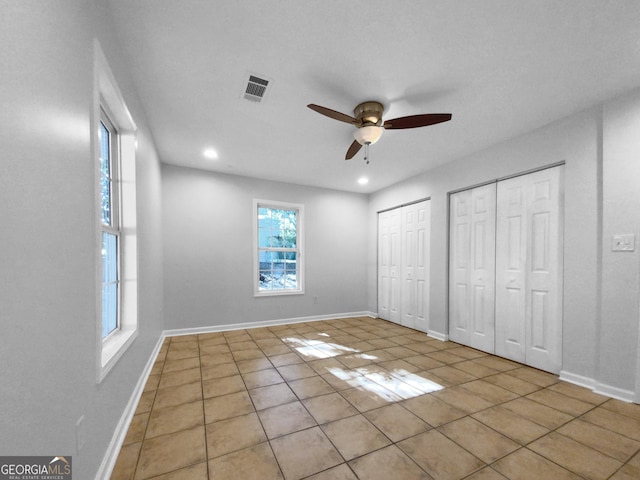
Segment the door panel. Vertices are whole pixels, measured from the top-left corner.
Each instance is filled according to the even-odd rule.
[[[476,292],[474,300],[474,313],[473,329],[471,333],[471,346],[484,351],[493,353],[495,349],[495,230],[496,184],[491,184],[472,189],[472,199],[473,213],[472,217],[473,233],[471,241],[474,248],[472,261],[471,282]],[[482,291],[481,297],[477,294]]]
[[[496,261],[496,354],[548,371],[558,373],[561,367],[562,294],[561,290],[562,262],[562,230],[561,186],[562,167],[556,167],[502,181],[498,185],[497,218],[497,251],[507,253],[498,255]]]
[[[450,340],[470,346],[470,315],[469,308],[471,304],[469,296],[470,285],[469,252],[471,245],[470,227],[471,221],[470,203],[471,199],[471,190],[457,193],[450,196],[450,247],[449,270],[449,315],[450,319],[449,336]]]
[[[530,267],[527,273],[529,280],[527,296],[527,364],[548,371],[559,373],[561,366],[562,334],[562,230],[563,216],[561,190],[563,167],[556,167],[528,175],[531,186],[532,195],[530,208],[531,250],[528,258]]]
[[[400,230],[401,216],[399,211],[394,210],[389,212],[390,216],[390,225],[389,229],[390,241],[390,285],[391,283],[389,306],[389,316],[388,320],[392,321],[396,323],[400,323],[400,309],[401,297],[400,299],[401,288],[399,275],[401,266],[401,247]]]
[[[377,254],[378,280],[378,316],[383,319],[389,320],[390,268],[389,270],[390,257],[389,217],[385,212],[378,214],[378,250]]]
[[[415,328],[424,332],[428,332],[429,306],[429,271],[430,239],[430,202],[426,201],[423,207],[418,209],[418,216],[417,253],[415,277],[416,279],[417,304]]]
[[[426,314],[428,310],[428,276],[428,233],[430,214],[430,201],[424,201],[402,207],[402,236],[403,240],[402,259],[402,275],[404,282],[402,296],[402,309],[401,321],[402,325],[424,331],[428,330],[428,320]]]
[[[378,313],[381,318],[399,323],[399,312],[400,304],[398,280],[398,274],[400,259],[400,212],[392,210],[378,214]]]
[[[517,361],[525,363],[526,320],[524,307],[526,303],[526,225],[525,186],[526,180],[524,175],[498,183],[497,200],[497,231],[496,282],[496,354]]]
[[[521,288],[506,288],[502,295],[496,298],[496,314],[512,320],[508,322],[499,322],[496,316],[496,354],[522,363],[525,363],[525,346],[524,342],[526,333],[525,326],[524,317],[522,313],[523,305],[524,293]]]
[[[391,279],[391,263],[392,249],[391,226],[391,215],[389,211],[378,214],[378,311],[379,317],[390,321],[390,309],[392,284]]]
[[[428,328],[428,310],[429,239],[430,203],[425,201],[378,214],[378,313],[381,318],[426,332]]]
[[[495,183],[450,195],[450,294],[449,303],[451,323],[449,333],[451,340],[459,342],[493,354],[495,346],[495,330],[494,326],[495,306],[494,299],[495,277],[495,214],[496,188]]]

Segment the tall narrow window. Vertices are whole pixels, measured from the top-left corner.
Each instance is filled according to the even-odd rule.
[[[101,111],[99,133],[100,155],[100,189],[101,211],[102,245],[101,253],[102,257],[102,336],[103,340],[120,328],[120,220],[119,209],[120,201],[118,176],[119,168],[119,150],[118,133],[104,111]]]
[[[295,294],[304,292],[302,246],[303,205],[289,204],[256,200],[254,206],[256,253],[256,257],[254,273],[255,277],[255,295]]]
[[[96,263],[96,340],[97,380],[101,382],[135,340],[138,334],[137,220],[136,211],[136,154],[137,128],[98,41],[94,39],[94,80],[92,122],[95,173],[96,213],[95,259]]]

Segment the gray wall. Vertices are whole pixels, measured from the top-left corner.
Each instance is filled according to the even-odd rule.
[[[636,390],[636,401],[640,403],[640,372],[636,370],[634,378],[631,374],[638,365],[638,340],[640,283],[640,92],[636,91],[605,104],[603,110],[603,178],[602,187],[603,205],[601,313],[598,378],[600,382],[625,390]],[[635,252],[611,252],[611,237],[616,234],[634,233],[636,237]]]
[[[1,1],[0,6],[0,107],[0,217],[2,225],[2,247],[0,251],[0,318],[3,328],[0,338],[0,384],[0,451],[4,455],[73,455],[74,478],[89,479],[95,476],[117,424],[163,328],[159,165],[145,119],[111,33],[108,12],[102,10],[102,2],[82,1]],[[139,130],[137,168],[138,186],[139,316],[140,336],[103,381],[97,385],[96,238],[97,223],[90,121],[93,95],[93,38],[98,37]],[[75,423],[84,414],[84,447],[77,452]]]
[[[171,166],[163,166],[163,213],[166,328],[171,329],[231,325],[240,323],[361,312],[367,309],[366,260],[368,239],[367,234],[367,197],[363,195],[221,174]],[[306,275],[305,294],[255,298],[253,294],[253,241],[252,210],[253,198],[305,204],[305,259]]]
[[[371,195],[369,211],[369,239],[376,238],[375,218],[378,211],[420,198],[432,197],[430,330],[435,334],[448,335],[447,281],[448,235],[448,192],[468,187],[559,162],[565,162],[563,373],[565,377],[609,394],[630,399],[636,389],[638,354],[638,300],[640,296],[638,253],[614,253],[609,251],[611,236],[617,233],[640,233],[640,192],[637,181],[640,176],[640,92],[636,91],[625,96],[473,155],[423,174]],[[369,269],[368,284],[370,309],[376,311],[375,243],[369,243]]]

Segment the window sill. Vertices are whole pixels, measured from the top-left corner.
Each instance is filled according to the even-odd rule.
[[[101,360],[100,364],[101,366],[99,373],[99,382],[101,382],[133,342],[138,334],[138,330],[134,328],[128,329],[124,328],[110,337],[102,343]]]
[[[305,290],[276,290],[274,291],[255,291],[253,296],[257,298],[260,297],[286,296],[289,295],[303,295]]]

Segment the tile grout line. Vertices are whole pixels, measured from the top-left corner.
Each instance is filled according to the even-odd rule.
[[[319,428],[323,434],[331,444],[332,446],[341,457],[343,461],[341,464],[335,465],[328,468],[319,472],[315,472],[303,478],[308,478],[318,474],[336,467],[342,464],[346,464],[348,468],[352,471],[357,479],[357,475],[353,471],[344,457],[332,440],[329,438],[321,427],[321,425],[308,409],[294,389],[289,385],[289,381],[283,378],[284,382],[293,393],[296,398],[297,398],[297,402],[301,404],[304,409],[310,416],[315,421],[315,426],[304,429],[299,431],[308,430],[312,428]],[[318,377],[322,378],[318,372],[311,367],[310,368],[315,372]],[[308,361],[302,358],[303,362],[302,363],[308,366]],[[274,456],[280,467],[280,464],[274,451]],[[279,438],[288,435],[285,434],[275,438]],[[269,439],[269,443],[271,447],[271,439]],[[275,366],[274,364],[274,368],[279,372]],[[284,478],[284,471],[283,476]]]
[[[305,409],[311,416],[316,421],[316,425],[320,428],[324,435],[328,440],[345,462],[341,463],[346,465],[354,475],[357,478],[359,478],[355,471],[351,468],[353,467],[348,463],[357,459],[391,446],[398,448],[395,442],[390,438],[383,432],[372,422],[366,417],[365,412],[361,411],[341,393],[343,390],[339,391],[334,389],[334,393],[338,394],[339,396],[354,408],[356,412],[352,415],[320,424],[311,413],[304,404],[302,399],[294,392],[299,401]],[[381,434],[390,442],[390,444],[374,449],[350,459],[351,460],[346,459],[332,439],[328,436],[322,427],[323,425],[327,425],[331,423],[336,422],[343,420],[347,418],[352,418],[357,416],[361,416],[377,430]],[[316,472],[304,478],[308,478],[341,465],[341,464],[334,466],[330,467],[320,472]],[[414,459],[407,455],[408,458],[422,471],[428,474],[421,466],[416,463]],[[341,363],[339,358],[336,358],[338,362],[343,364],[344,368],[351,370],[353,370],[342,362]],[[316,375],[322,378],[319,372],[311,367],[316,373]],[[310,362],[303,359],[304,364],[308,364]],[[385,408],[383,407],[378,407],[367,411],[375,410],[379,408]],[[393,402],[393,404],[401,404],[398,400],[397,402]],[[330,358],[334,358],[336,357],[328,357]],[[288,384],[286,380],[284,381]]]
[[[303,402],[295,392],[294,393],[307,412],[310,414],[324,435],[342,458],[344,462],[342,464],[346,465],[356,478],[359,478],[356,472],[352,468],[349,462],[353,461],[357,459],[391,446],[396,446],[396,442],[391,439],[366,417],[364,412],[360,411],[356,406],[340,393],[345,390],[338,391],[334,389],[339,396],[354,408],[356,412],[352,415],[320,424],[307,409]],[[372,450],[357,456],[349,460],[346,459],[332,439],[327,435],[322,426],[348,418],[352,418],[357,416],[361,416],[369,423],[391,443],[382,447]],[[316,472],[304,478],[308,478],[341,465],[341,464],[327,468],[320,472]],[[409,455],[406,456],[423,472],[428,473],[414,461]],[[351,368],[336,358],[338,362],[343,364],[344,368],[351,370],[353,369]],[[310,366],[319,377],[322,378],[320,374]],[[304,363],[308,365],[309,361],[303,359]],[[336,357],[328,357],[332,359]],[[385,407],[377,407],[381,409]]]
[[[309,427],[300,431],[308,430],[312,428],[319,428],[325,437],[340,456],[342,458],[343,462],[337,465],[331,466],[324,470],[317,472],[315,472],[303,478],[308,478],[337,467],[342,464],[346,465],[356,478],[360,478],[353,470],[349,464],[350,461],[354,460],[370,453],[372,453],[388,446],[382,447],[378,449],[375,449],[357,457],[352,458],[351,460],[347,460],[344,456],[340,451],[337,446],[334,442],[326,433],[322,427],[322,425],[326,425],[333,422],[333,421],[325,422],[324,424],[320,424],[318,421],[308,409],[304,403],[302,399],[289,384],[289,381],[283,380],[292,391],[296,397],[298,402],[302,405],[306,412],[313,418],[316,425],[312,427]],[[353,406],[356,411],[357,412],[352,415],[335,420],[334,421],[338,421],[342,420],[346,418],[351,418],[357,416],[362,416],[365,420],[369,421],[364,415],[364,413],[359,411],[349,400],[342,396],[340,392],[334,389],[334,393],[336,393],[348,403]],[[373,424],[372,424],[375,428],[391,442],[391,446],[396,444],[390,439]],[[308,367],[312,369],[319,378],[323,378],[322,377],[319,372],[311,367]],[[302,359],[304,364],[308,366],[309,360]],[[344,368],[349,368],[348,366],[344,365]],[[307,378],[306,376],[301,379]],[[316,398],[314,397],[308,397],[311,398]],[[285,436],[285,434],[280,436]]]
[[[244,385],[250,400],[252,403],[255,414],[261,426],[268,445],[272,455],[275,460],[278,467],[280,473],[283,479],[285,478],[283,469],[276,455],[272,445],[263,422],[259,414],[252,396],[249,392],[249,389],[246,384],[244,377],[238,367],[239,374],[242,381]],[[266,354],[265,357],[269,362],[274,369],[275,367],[267,355]],[[237,368],[237,362],[232,351],[232,356]],[[260,348],[258,349],[264,354],[263,350]],[[231,348],[229,347],[229,348],[231,352]]]
[[[171,340],[164,339],[163,344],[158,354],[159,355],[163,348],[166,346],[166,350],[164,354],[164,358],[162,360],[162,367],[160,370],[160,377],[157,385],[154,390],[153,399],[149,413],[149,417],[147,420],[142,437],[140,448],[138,452],[132,478],[134,478],[137,473],[138,468],[140,459],[142,455],[142,450],[144,446],[145,441],[147,432],[153,411],[159,389],[159,385],[162,379],[162,374],[164,370]],[[154,367],[157,360],[157,358],[155,363],[154,361]]]
[[[484,465],[471,472],[463,478],[468,478],[474,475],[478,472],[486,468],[491,468],[495,470],[492,466],[504,458],[515,453],[520,450],[525,449],[537,455],[537,453],[527,448],[528,445],[556,430],[551,430],[543,435],[525,444],[521,444],[513,439],[489,426],[480,420],[474,418],[472,415],[488,410],[497,406],[500,406],[515,400],[522,398],[526,398],[527,394],[523,395],[512,391],[498,385],[493,385],[499,388],[506,390],[518,396],[515,398],[499,403],[497,403],[489,407],[484,408],[474,412],[465,412],[466,415],[456,419],[441,424],[437,426],[429,425],[432,427],[431,430],[435,430],[439,433],[443,435],[459,447],[480,461]],[[486,462],[462,445],[461,445],[454,439],[450,437],[444,432],[440,430],[443,427],[465,418],[469,418],[478,422],[500,435],[518,444],[518,447],[514,450],[505,454],[489,463]],[[456,387],[479,380],[481,380],[486,377],[478,377],[478,378],[457,384]],[[517,369],[521,367],[516,367],[509,370],[501,371],[495,374],[500,374],[504,373],[507,374],[512,370]],[[491,401],[474,392],[468,392],[471,394],[479,397],[487,401]],[[541,388],[530,393],[544,390],[548,388],[535,384]],[[441,399],[437,398],[444,403],[454,408],[458,408]],[[446,366],[451,366],[456,369],[455,364],[460,362],[456,362],[451,364],[446,364]],[[568,421],[557,427],[556,429],[574,420],[575,418]],[[570,470],[554,462],[554,463],[565,470],[570,471]],[[554,408],[539,402],[535,402],[552,409]],[[555,409],[553,409],[561,413],[566,413]],[[538,422],[533,422],[545,428],[544,426],[537,423]],[[405,408],[407,408],[399,402],[398,403]],[[550,461],[550,458],[542,457]],[[549,386],[556,385],[556,382]],[[515,415],[521,416],[519,413]],[[452,388],[451,386],[446,388]],[[421,434],[417,434],[416,436]]]
[[[560,435],[578,444],[583,447],[591,449],[621,464],[608,478],[614,476],[630,462],[636,455],[640,454],[640,445],[624,462],[613,456],[572,437],[558,431],[575,420],[580,420],[598,428],[602,428],[610,432],[635,442],[639,441],[616,430],[612,430],[607,427],[592,422],[584,418],[590,413],[601,408],[607,411],[620,416],[631,419],[635,419],[635,417],[628,414],[623,410],[604,407],[611,400],[605,400],[599,403],[594,403],[584,400],[578,396],[573,396],[566,393],[567,389],[554,389],[555,385],[559,385],[563,382],[554,375],[555,382],[545,385],[526,379],[514,374],[516,371],[521,370],[523,374],[529,372],[525,368],[532,369],[524,365],[519,365],[515,364],[512,368],[501,370],[493,369],[497,372],[486,375],[468,372],[455,366],[464,362],[473,362],[479,358],[494,358],[490,355],[483,355],[479,357],[466,357],[458,355],[462,359],[457,361],[449,363],[445,362],[441,366],[430,369],[422,369],[417,365],[413,366],[419,369],[415,374],[426,373],[437,368],[446,367],[451,367],[465,374],[475,378],[460,382],[452,381],[441,380],[449,384],[445,389],[456,387],[461,387],[464,392],[484,400],[491,403],[491,405],[476,411],[465,410],[462,417],[441,424],[436,427],[432,425],[421,417],[414,413],[405,405],[406,401],[412,398],[417,398],[430,394],[428,393],[422,393],[416,397],[412,397],[408,399],[402,397],[398,399],[365,411],[361,411],[357,406],[344,395],[345,390],[350,390],[343,388],[339,389],[333,385],[331,385],[333,391],[325,394],[328,395],[337,393],[341,399],[348,403],[357,412],[352,415],[333,420],[320,424],[317,419],[313,416],[301,396],[303,393],[298,393],[292,388],[291,383],[299,379],[286,380],[283,376],[282,381],[293,393],[296,400],[282,404],[284,405],[295,402],[300,403],[303,407],[304,411],[314,420],[314,425],[291,433],[318,427],[320,430],[340,456],[343,461],[342,463],[314,473],[309,476],[313,476],[339,466],[345,464],[356,477],[358,476],[349,464],[349,462],[391,446],[398,448],[398,443],[425,433],[419,432],[395,442],[387,435],[372,421],[367,418],[366,413],[393,405],[398,405],[405,411],[420,418],[430,429],[425,431],[434,430],[477,459],[482,463],[482,466],[470,473],[466,473],[464,479],[474,475],[479,471],[485,468],[491,468],[506,457],[524,449],[534,455],[539,456],[548,462],[566,471],[580,475],[571,469],[560,464],[542,454],[536,452],[530,448],[533,443],[553,433]],[[544,434],[522,443],[500,432],[490,425],[486,424],[481,420],[475,418],[473,415],[489,410],[496,407],[502,407],[508,403],[521,399],[525,399],[543,407],[549,408],[558,413],[569,416],[570,418],[550,428],[520,413],[513,411],[513,414],[526,420],[547,430]],[[487,463],[461,445],[441,430],[444,426],[463,419],[469,419],[478,422],[486,428],[514,442],[518,445],[516,449],[492,460],[491,463]],[[360,416],[373,426],[375,430],[383,435],[390,443],[382,447],[374,449],[347,461],[334,442],[327,435],[324,431],[323,426],[338,421],[356,416]],[[369,336],[371,330],[353,331],[361,327],[350,324],[355,322],[345,322],[339,326],[331,325],[331,322],[325,322],[322,324],[317,324],[313,326],[321,329],[330,328],[340,331],[333,336],[350,336],[349,342],[360,343],[368,342],[368,340],[376,340]],[[166,367],[169,350],[173,342],[170,337],[168,342],[164,346],[166,349],[161,364],[160,378],[153,392],[153,399],[151,403],[151,407],[142,437],[140,448],[136,457],[133,473],[135,475],[139,467],[139,463],[142,457],[142,449],[146,440],[146,435],[149,428],[151,416],[154,412],[154,408],[158,398],[159,386]],[[273,439],[269,439],[265,426],[258,412],[253,398],[249,393],[249,389],[244,377],[243,373],[239,371],[238,362],[230,347],[230,338],[224,337],[225,344],[231,353],[231,357],[241,379],[246,392],[251,402],[254,412],[258,418],[263,432],[269,445],[271,453],[279,469],[281,475],[284,477],[284,473],[271,443],[274,439],[291,434],[283,434],[278,436]],[[463,385],[481,381],[493,387],[501,389],[516,395],[517,397],[495,403],[489,398],[470,390],[465,389]],[[455,348],[472,348],[450,342],[452,346],[439,349],[433,352],[422,353],[407,347],[407,345],[418,344],[417,340],[412,342],[407,338],[402,339],[402,337],[409,337],[410,334],[402,334],[400,330],[394,328],[391,335],[396,341],[397,347],[386,347],[389,348],[405,348],[416,353],[415,357],[420,356],[429,358],[436,361],[441,361],[436,358],[429,355],[429,353],[446,352]],[[202,397],[202,406],[203,424],[205,436],[205,458],[207,475],[210,477],[208,452],[207,429],[205,405],[205,398],[202,356],[203,352],[200,340],[200,335],[194,335],[198,349],[198,356],[200,379],[200,389]],[[565,398],[569,401],[577,401],[589,405],[588,409],[584,411],[580,411],[577,415],[566,410],[560,410],[555,403],[553,396],[549,399],[550,404],[545,403],[541,400],[547,401],[545,397],[531,398],[529,396],[540,392],[551,392],[561,398]],[[507,387],[500,384],[487,381],[486,379],[498,375],[507,375],[517,380],[534,385],[539,388],[531,392],[521,394]],[[246,329],[242,331],[249,336],[256,347],[272,368],[281,375],[276,365],[272,362],[271,358],[280,354],[272,354],[268,355],[265,350],[278,345],[260,344],[256,342],[261,339],[266,339],[270,337],[253,337]],[[352,368],[340,361],[341,354],[330,358],[334,358],[348,370],[355,370],[360,368],[373,367],[378,367],[383,371],[387,371],[386,367],[380,364],[386,361],[406,361],[407,355],[383,361],[366,364]],[[302,324],[297,324],[298,330],[291,328],[297,335],[308,340],[313,338],[314,329],[310,325]],[[320,378],[326,382],[321,373],[309,364],[314,360],[308,356],[300,357],[301,363],[291,365],[304,365],[313,370],[314,374],[312,377],[301,377],[301,379],[310,378]],[[275,332],[268,328],[267,329],[271,334],[289,348],[290,352],[282,354],[296,353],[288,343],[283,341],[278,331],[286,329],[282,328]],[[408,454],[401,449],[399,450],[412,461],[420,470],[429,474],[429,472],[422,467]],[[377,350],[385,350],[385,348],[379,348],[374,344],[368,344],[376,348],[363,345],[364,349],[361,353]],[[437,396],[432,397],[436,399],[451,408],[461,409]],[[385,333],[381,327],[376,328],[378,338],[382,338]],[[306,397],[305,400],[322,396],[323,394]],[[402,329],[414,331],[402,326],[391,324],[395,327],[402,327]],[[580,410],[569,404],[569,410]],[[369,379],[370,381],[383,386],[374,379]],[[492,368],[482,363],[475,362],[487,368]],[[456,353],[462,353],[462,351],[456,352],[451,351],[451,355],[456,355]],[[396,378],[400,381],[404,383],[403,378]],[[359,333],[363,335],[364,339],[359,337]],[[287,332],[287,336],[294,334]],[[438,375],[431,374],[438,378]],[[532,370],[533,373],[538,370]],[[258,372],[264,369],[259,369]],[[177,471],[178,469],[170,471]]]
[[[175,360],[177,361],[192,358],[198,358],[198,368],[200,372],[200,385],[202,396],[203,423],[204,437],[205,442],[204,446],[205,450],[205,467],[208,475],[207,447],[206,424],[206,419],[204,409],[204,397],[202,375],[202,367],[200,359],[200,347],[198,335],[195,335],[195,337],[198,353],[197,357],[187,357]],[[163,372],[166,365],[170,346],[174,343],[173,337],[169,337],[169,342],[163,363]],[[184,465],[163,473],[161,475],[178,471],[187,468],[202,462],[197,462],[190,465]],[[160,435],[151,438],[159,438],[163,436],[168,436],[173,435],[182,431],[189,430],[189,427],[181,430]],[[153,412],[153,406],[155,406],[155,401],[158,394],[161,389],[159,384],[162,380],[162,375],[155,391],[154,402],[151,412]],[[180,388],[187,384],[180,384],[164,388]],[[145,431],[145,440],[148,426],[148,422]],[[176,370],[175,372],[186,370],[189,369],[184,369],[182,370]],[[164,407],[165,408],[171,408],[172,405]],[[189,402],[187,403],[196,403],[197,401]],[[182,342],[174,342],[178,344]],[[146,477],[150,479],[154,477]],[[139,454],[138,459],[139,461],[140,456]]]
[[[519,398],[526,398],[538,404],[554,410],[560,413],[566,414],[574,417],[552,429],[549,429],[549,431],[543,435],[532,440],[525,444],[520,444],[518,448],[513,451],[506,454],[490,463],[486,463],[484,468],[489,467],[493,468],[494,463],[495,464],[504,458],[515,453],[520,450],[525,449],[531,453],[535,455],[539,456],[552,463],[565,470],[581,477],[579,473],[572,470],[568,467],[558,463],[550,458],[535,451],[528,447],[531,445],[531,444],[550,434],[554,432],[579,444],[585,447],[593,450],[623,464],[614,472],[613,471],[612,477],[620,469],[624,467],[628,461],[626,462],[621,462],[617,459],[609,455],[581,442],[577,440],[562,434],[558,430],[564,426],[572,422],[581,418],[588,413],[600,407],[604,403],[607,401],[597,405],[593,405],[590,409],[576,416],[560,410],[554,407],[545,404],[535,400],[527,398],[529,394],[524,395],[520,395]],[[559,381],[547,386],[533,392],[531,393],[547,390],[551,387],[561,382]],[[487,427],[495,431],[499,434],[505,436],[490,426],[479,420],[475,419]],[[559,392],[554,392],[571,399],[580,400],[566,395]],[[530,419],[527,420],[531,421],[547,429],[547,427],[536,422]],[[489,409],[494,407],[490,407],[473,413],[478,413]],[[496,406],[502,405],[511,401],[511,400],[495,405]],[[454,440],[450,438],[457,445],[462,448],[465,448],[461,445],[460,445]],[[466,415],[473,419],[472,414]],[[473,453],[468,451],[466,448],[464,449],[473,455]],[[640,448],[636,451],[636,455],[640,450]],[[630,460],[635,454],[629,457]],[[516,415],[521,416],[520,413]],[[591,422],[587,422],[591,424]]]
[[[205,470],[207,474],[207,478],[212,478],[209,469],[208,446],[207,424],[206,420],[205,402],[204,381],[203,374],[202,357],[202,353],[200,341],[200,336],[196,334],[196,341],[198,349],[198,362],[200,374],[200,385],[202,408],[203,422],[204,438],[205,460],[204,458],[205,466]]]

